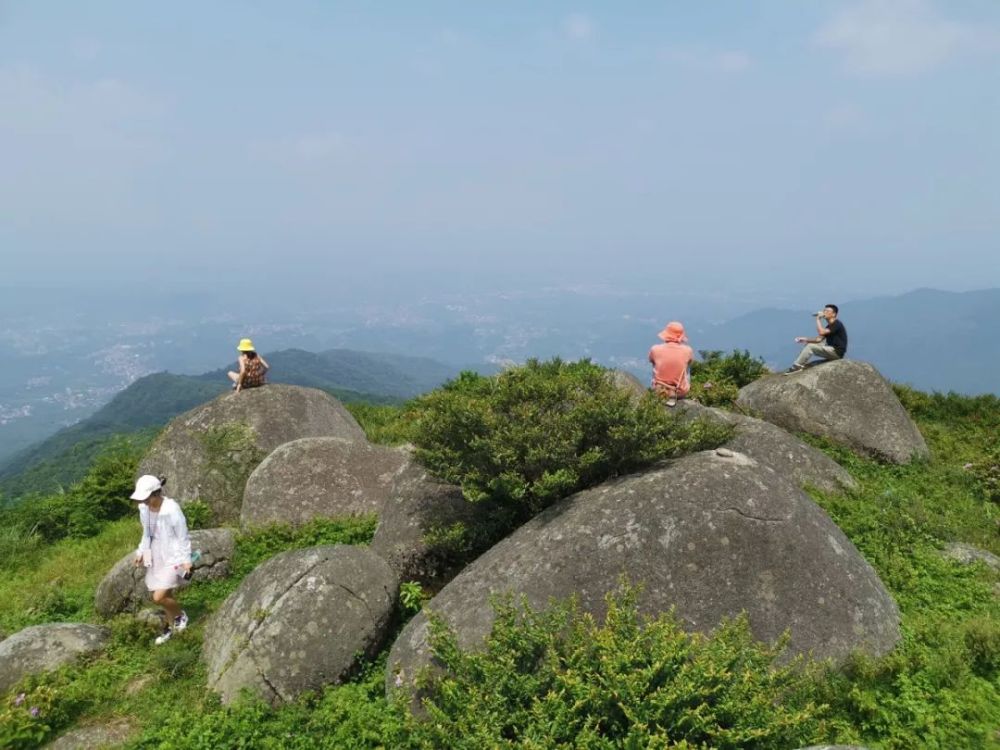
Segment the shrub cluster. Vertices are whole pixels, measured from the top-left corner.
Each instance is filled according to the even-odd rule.
[[[637,604],[638,589],[625,586],[607,597],[607,615],[600,624],[570,601],[540,612],[508,600],[497,603],[497,619],[483,651],[461,651],[452,632],[432,619],[432,647],[447,671],[423,675],[425,720],[415,730],[423,747],[481,748],[488,747],[644,748],[648,747],[785,748],[810,744],[823,735],[823,707],[811,702],[812,676],[798,665],[775,665],[783,646],[768,647],[753,641],[745,617],[723,623],[711,637],[684,632],[672,614],[649,619],[640,616]]]
[[[762,377],[770,372],[762,359],[753,357],[749,351],[734,351],[727,356],[720,351],[701,350],[699,354],[700,359],[692,363],[691,372],[691,392],[688,396],[707,406],[725,406],[734,403],[740,388]]]
[[[700,423],[685,423],[668,412],[652,393],[638,400],[614,384],[607,370],[588,361],[568,362],[557,359],[544,362],[534,360],[490,378],[466,371],[440,389],[415,402],[414,438],[420,459],[437,477],[461,485],[469,501],[491,500],[534,513],[571,493],[663,458],[718,445],[729,435],[725,429]]]
[[[49,543],[66,538],[83,538],[95,535],[106,522],[119,518],[134,511],[128,498],[132,491],[135,472],[141,456],[141,446],[124,437],[109,443],[82,479],[63,492],[41,497],[25,497],[12,506],[0,510],[0,565],[10,566],[24,554],[44,543]]]

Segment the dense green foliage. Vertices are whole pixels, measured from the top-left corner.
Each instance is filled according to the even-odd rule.
[[[707,406],[728,406],[735,402],[739,389],[769,373],[763,359],[755,358],[747,351],[735,350],[726,356],[720,351],[699,351],[699,358],[691,364],[691,390],[688,396]]]
[[[685,632],[669,613],[652,620],[639,617],[635,589],[628,588],[607,597],[607,616],[601,624],[569,602],[540,613],[509,601],[499,604],[494,628],[483,652],[462,652],[453,635],[436,620],[432,625],[432,646],[446,672],[430,676],[425,683],[427,720],[416,731],[423,747],[478,748],[520,747],[535,748],[791,748],[824,737],[820,708],[812,701],[813,678],[795,665],[775,666],[781,648],[754,643],[745,618],[721,624],[711,638]]]
[[[11,567],[38,545],[66,538],[82,538],[96,534],[107,521],[114,520],[134,511],[128,498],[132,491],[135,472],[139,460],[146,447],[146,441],[135,441],[124,437],[108,441],[84,477],[65,491],[44,496],[28,497],[13,505],[0,510],[0,569]]]
[[[489,500],[526,508],[532,513],[579,490],[661,459],[720,444],[729,435],[725,429],[705,424],[684,422],[667,412],[652,393],[638,400],[614,384],[607,370],[587,361],[567,362],[556,359],[545,362],[534,360],[490,378],[466,372],[440,389],[417,400],[413,437],[420,461],[439,477],[462,487],[467,498],[473,501]]]

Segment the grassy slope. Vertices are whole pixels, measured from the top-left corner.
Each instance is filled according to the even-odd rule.
[[[966,567],[943,559],[938,552],[947,541],[967,541],[1000,555],[999,508],[983,502],[963,465],[978,458],[994,438],[1000,410],[996,403],[983,403],[970,413],[908,398],[934,453],[934,461],[907,467],[888,467],[865,461],[830,446],[823,446],[857,477],[861,487],[849,496],[815,496],[881,575],[901,607],[904,641],[893,654],[877,662],[861,659],[817,687],[818,697],[829,703],[836,734],[828,740],[861,741],[873,748],[1000,748],[996,733],[1000,723],[1000,599],[995,592],[999,577],[982,566]],[[202,620],[237,583],[233,580],[187,591],[187,604],[197,615],[196,626],[164,649],[151,651],[147,635],[123,618],[116,622],[114,644],[106,654],[45,680],[56,696],[52,715],[64,725],[124,717],[149,730],[164,721],[175,730],[203,716],[202,724],[216,727],[231,741],[237,733],[249,747],[306,746],[318,736],[363,747],[379,747],[378,723],[394,721],[381,695],[377,669],[353,685],[333,689],[277,712],[255,709],[222,711],[204,689],[204,672],[198,660]],[[44,620],[93,619],[91,599],[94,587],[114,560],[133,545],[134,522],[113,523],[96,539],[53,545],[28,567],[0,581],[0,601],[11,602],[0,614],[0,628],[8,631]],[[219,737],[204,735],[204,747],[218,746]],[[275,541],[265,553],[291,542]],[[159,746],[151,734],[145,747]],[[384,429],[387,415],[378,410]]]

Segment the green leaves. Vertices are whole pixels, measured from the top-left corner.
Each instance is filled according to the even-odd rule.
[[[492,500],[519,507],[529,515],[579,490],[663,458],[718,445],[729,435],[724,429],[684,423],[668,413],[651,393],[638,401],[612,383],[607,370],[587,361],[567,362],[557,359],[544,362],[534,360],[489,379],[467,371],[444,387],[418,400],[410,407],[419,459],[441,478],[460,485],[470,501]]]
[[[427,720],[412,727],[420,747],[637,748],[657,747],[784,748],[806,745],[825,736],[824,708],[809,699],[813,677],[801,664],[775,665],[784,645],[767,646],[753,641],[745,617],[723,623],[711,637],[686,633],[670,613],[650,620],[638,614],[639,590],[625,584],[607,597],[607,613],[602,623],[580,610],[572,599],[540,612],[508,598],[496,602],[496,622],[483,650],[463,653],[445,625],[432,619],[432,648],[446,672],[421,676]]]

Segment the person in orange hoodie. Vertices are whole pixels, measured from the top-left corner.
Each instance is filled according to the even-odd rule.
[[[684,398],[690,390],[690,365],[694,358],[692,348],[688,346],[683,324],[673,320],[657,335],[664,343],[653,346],[649,352],[649,360],[653,366],[652,388],[667,398],[667,406],[674,407],[678,398]]]

